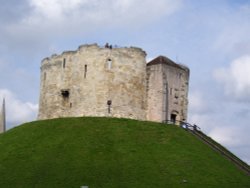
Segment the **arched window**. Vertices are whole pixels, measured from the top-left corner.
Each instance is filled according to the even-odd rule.
[[[179,112],[174,110],[173,110],[170,115],[170,119],[172,123],[176,124],[180,123],[178,122],[179,120]]]
[[[112,60],[109,58],[108,57],[106,64],[107,70],[111,70],[112,66]]]

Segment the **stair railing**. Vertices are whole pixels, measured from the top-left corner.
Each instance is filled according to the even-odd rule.
[[[201,128],[195,124],[193,125],[187,122],[181,121],[166,120],[162,123],[173,124],[177,125],[180,127],[186,130],[192,134],[209,146],[214,150],[220,153],[225,157],[232,162],[239,168],[245,172],[249,175],[250,175],[250,170],[249,165],[244,162],[232,153],[218,143],[214,140],[201,131]]]

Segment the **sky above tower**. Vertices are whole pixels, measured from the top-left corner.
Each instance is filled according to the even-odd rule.
[[[6,98],[7,130],[22,123],[36,119],[38,108],[40,76],[40,63],[42,59],[55,53],[59,54],[66,50],[76,50],[80,44],[97,43],[102,46],[107,42],[113,45],[124,46],[138,46],[147,52],[147,59],[151,60],[159,55],[163,55],[179,63],[187,65],[191,71],[189,95],[189,109],[188,122],[198,124],[203,131],[216,140],[227,147],[250,164],[250,123],[250,24],[250,0],[204,0],[200,1],[190,0],[83,0],[0,0],[0,102],[4,96]]]

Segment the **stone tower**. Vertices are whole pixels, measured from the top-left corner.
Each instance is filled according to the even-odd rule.
[[[92,45],[82,45],[75,51],[70,51],[64,52],[60,55],[53,55],[49,58],[45,58],[42,62],[41,67],[40,102],[38,119],[43,119],[74,116],[105,116],[131,118],[135,119],[146,120],[146,63],[145,59],[146,53],[141,49],[132,47],[128,48],[119,48],[101,47],[94,44]]]
[[[2,133],[6,131],[6,120],[5,105],[5,99],[3,99],[3,101],[1,110],[0,114],[1,112],[0,117],[0,133]]]
[[[179,121],[187,121],[188,94],[189,76],[189,70],[186,66],[178,64],[167,58],[163,56],[159,56],[151,61],[147,65],[147,101],[148,105],[147,118],[149,120],[155,121],[162,122],[170,121],[178,124]]]
[[[170,120],[175,123],[179,121],[186,121],[187,117],[189,70],[186,66],[180,65],[165,57],[160,56],[146,64],[146,54],[142,49],[133,47],[128,48],[124,47],[120,48],[100,47],[96,44],[90,45],[82,45],[75,51],[66,51],[59,55],[54,55],[42,61],[41,66],[40,101],[38,119],[47,119],[61,117],[94,116],[98,116],[119,117],[162,122]]]

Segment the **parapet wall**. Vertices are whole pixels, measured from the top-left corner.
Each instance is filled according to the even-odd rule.
[[[93,43],[93,45],[82,45],[75,51],[70,51],[64,52],[60,55],[53,55],[43,60],[41,66],[40,101],[38,119],[45,119],[61,117],[80,116],[102,116],[121,117],[145,120],[146,116],[146,59],[145,61],[146,53],[142,50],[134,47],[128,48],[103,48]]]

